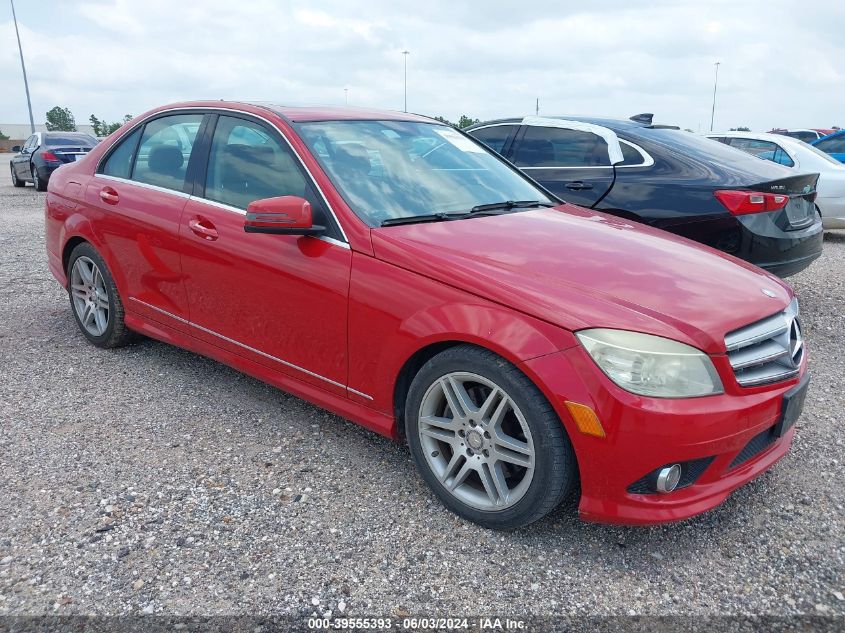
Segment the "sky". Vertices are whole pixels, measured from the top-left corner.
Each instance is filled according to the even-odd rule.
[[[655,112],[655,121],[707,132],[710,127],[716,61],[720,62],[714,129],[744,126],[763,131],[775,127],[845,127],[845,0],[686,0],[543,2],[468,1],[214,0],[15,0],[36,122],[44,122],[46,111],[56,105],[69,108],[81,124],[93,113],[109,122],[164,104],[187,99],[235,99],[291,104],[341,104],[403,110],[404,64],[407,60],[407,110],[456,120],[463,114],[483,120],[534,113],[537,98],[541,116],[574,114],[625,118],[639,112]],[[0,3],[0,123],[28,123],[26,100],[9,2]]]

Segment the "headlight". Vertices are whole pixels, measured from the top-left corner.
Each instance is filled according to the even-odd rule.
[[[576,336],[598,366],[612,381],[627,391],[651,397],[676,398],[694,397],[722,393],[724,388],[709,357],[699,350],[679,342],[661,337],[616,329],[591,329],[577,332]]]

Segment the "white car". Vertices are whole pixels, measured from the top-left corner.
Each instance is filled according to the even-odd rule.
[[[766,133],[744,132],[707,133],[708,137],[752,154],[760,158],[781,164],[801,172],[816,172],[820,174],[818,183],[816,203],[822,216],[824,229],[845,229],[845,164],[839,162],[827,154],[804,142],[787,136]]]

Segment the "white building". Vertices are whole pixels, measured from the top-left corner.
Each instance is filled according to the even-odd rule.
[[[10,140],[26,140],[31,134],[31,128],[29,124],[12,124],[0,123],[0,132],[9,137]],[[94,135],[93,126],[85,124],[77,124],[77,131]],[[46,124],[36,124],[35,127],[36,132],[47,132]]]

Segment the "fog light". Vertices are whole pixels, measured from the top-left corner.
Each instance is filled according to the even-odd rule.
[[[663,493],[668,493],[673,491],[678,485],[681,475],[681,467],[678,463],[664,468],[659,471],[656,486],[657,491]]]

